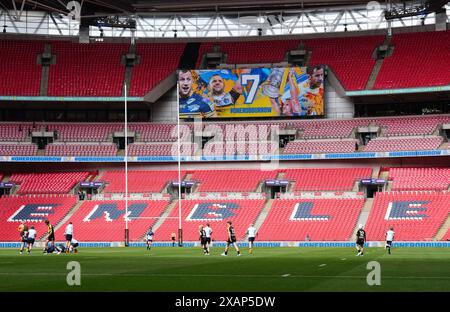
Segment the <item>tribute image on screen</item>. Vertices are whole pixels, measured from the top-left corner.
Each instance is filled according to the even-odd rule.
[[[324,114],[324,69],[321,65],[314,67],[268,68],[236,69],[196,70],[181,70],[177,72],[178,80],[179,104],[180,118],[215,118],[254,117],[276,117],[319,116]]]

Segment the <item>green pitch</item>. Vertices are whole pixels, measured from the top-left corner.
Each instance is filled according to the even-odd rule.
[[[227,257],[220,256],[222,248],[212,248],[212,255],[204,256],[200,248],[154,247],[150,252],[143,248],[81,248],[78,254],[43,255],[37,248],[31,255],[19,255],[18,250],[6,249],[0,250],[0,291],[159,291],[163,292],[180,291],[202,292],[207,291],[253,291],[257,292],[274,291],[294,292],[309,291],[450,291],[450,250],[443,248],[393,248],[393,255],[389,255],[381,248],[367,248],[365,257],[356,257],[354,248],[256,248],[251,256],[244,247],[241,258],[232,249]],[[69,261],[78,261],[81,267],[81,286],[68,286],[66,280],[69,271],[66,267]],[[369,261],[376,261],[380,263],[380,286],[368,286],[366,277],[371,271],[366,268]]]

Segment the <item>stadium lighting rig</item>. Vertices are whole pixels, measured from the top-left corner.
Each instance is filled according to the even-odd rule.
[[[127,17],[119,16],[115,15],[117,16],[108,16],[104,17],[90,18],[87,23],[87,24],[91,26],[104,27],[121,28],[125,28],[136,29],[136,20],[132,17]]]

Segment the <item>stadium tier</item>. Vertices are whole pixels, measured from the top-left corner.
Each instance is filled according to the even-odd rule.
[[[178,154],[178,144],[174,143],[135,143],[130,145],[129,144],[128,155],[131,156],[172,156],[176,157]],[[183,156],[188,156],[195,155],[198,148],[197,144],[187,143],[180,143],[180,154]]]
[[[20,186],[16,194],[67,194],[78,182],[85,181],[91,173],[82,171],[83,172],[64,172],[42,173],[15,173],[11,175],[10,182],[14,182]]]
[[[433,134],[437,130],[439,130],[439,126],[443,124],[450,123],[450,115],[438,115],[434,116],[411,116],[404,118],[399,117],[381,118],[377,118],[372,121],[374,125],[379,126],[383,129],[383,136],[404,136],[425,135],[429,135]]]
[[[56,63],[50,66],[49,79],[48,95],[53,96],[121,96],[122,89],[125,72],[125,67],[121,63],[121,57],[128,52],[129,45],[125,44],[107,43],[94,43],[84,44],[68,42],[51,42],[51,51],[56,57]],[[104,53],[106,49],[109,53]]]
[[[70,210],[74,207],[77,202],[76,196],[70,195],[33,195],[29,196],[4,196],[0,198],[0,241],[20,241],[20,236],[17,229],[22,220],[29,226],[34,226],[37,232],[37,238],[42,237],[47,230],[44,220],[48,219],[54,226],[64,218]],[[56,240],[64,240],[63,233],[57,234]]]
[[[86,201],[81,206],[69,219],[62,227],[64,229],[68,222],[72,222],[74,227],[74,237],[80,241],[122,241],[124,237],[125,219],[125,201]],[[156,222],[168,205],[168,201],[164,200],[147,201],[139,200],[128,201],[128,213],[130,234],[129,239],[132,241],[142,241],[144,235],[149,228]]]
[[[198,190],[204,192],[231,192],[235,191],[244,192],[255,192],[258,186],[267,179],[274,179],[278,176],[276,171],[245,170],[244,170],[195,170],[190,179],[192,181],[198,181],[199,185]]]
[[[284,154],[308,154],[323,153],[323,151],[327,151],[329,153],[351,153],[356,151],[357,147],[357,140],[353,139],[338,140],[340,141],[332,140],[314,140],[310,141],[306,140],[300,140],[292,141],[288,142],[283,151]]]
[[[0,123],[0,139],[2,142],[15,141],[15,142],[26,141],[28,137],[28,127],[22,126],[18,126],[17,123],[11,124],[6,123],[2,123],[1,125]]]
[[[213,232],[213,240],[222,241],[226,241],[227,237],[226,228],[226,222],[231,220],[234,227],[237,239],[242,240],[245,238],[247,229],[251,223],[254,223],[264,206],[265,200],[254,199],[252,200],[183,200],[181,205],[183,222],[183,239],[189,241],[197,241],[199,238],[198,226],[209,222]],[[169,241],[171,232],[177,232],[178,227],[178,202],[175,206],[169,216],[174,219],[166,219],[157,230],[155,233],[155,239],[162,241]]]
[[[389,179],[393,181],[392,191],[421,190],[448,190],[450,183],[450,168],[389,168]]]
[[[123,131],[123,124],[111,123],[103,123],[99,124],[93,123],[85,124],[79,123],[67,124],[53,123],[49,123],[48,126],[49,131],[57,131],[57,140],[65,142],[106,142],[108,139],[108,137],[117,131]]]
[[[178,171],[141,170],[128,170],[128,186],[130,191],[135,193],[154,192],[156,193],[163,192],[163,188],[169,183],[178,180]],[[106,183],[104,191],[106,193],[125,193],[125,170],[113,170],[104,172],[98,179]],[[181,175],[181,180],[183,180],[186,173],[182,170]]]
[[[411,241],[432,240],[445,221],[450,211],[450,193],[446,192],[412,191],[410,192],[397,192],[377,193],[365,227],[368,234],[368,240],[384,240],[386,231],[389,227],[393,227],[396,234],[395,239],[399,241]]]
[[[413,138],[405,137],[399,138],[401,137],[375,138],[370,140],[364,149],[364,151],[371,152],[396,151],[426,150],[435,150],[439,148],[443,142],[443,137],[439,136],[431,136],[427,137],[421,137]]]
[[[39,41],[7,40],[0,40],[0,68],[1,73],[0,78],[0,95],[10,96],[17,95],[36,96],[40,95],[41,67],[36,61],[39,54],[43,52],[44,48],[44,43]]]
[[[364,199],[300,199],[298,200],[276,199],[273,204],[271,210],[258,231],[258,240],[265,241],[304,241],[308,235],[309,240],[318,241],[348,240],[351,236],[356,224],[364,202]]]
[[[376,89],[409,88],[416,87],[421,87],[442,86],[450,84],[450,65],[448,61],[450,58],[450,31],[441,31],[437,32],[402,34],[397,34],[393,36],[391,43],[394,47],[393,54],[385,59],[376,80],[374,87]]]
[[[181,56],[185,47],[185,43],[138,43],[136,46],[136,54],[140,56],[140,61],[133,68],[129,93],[130,96],[143,96],[160,82],[167,77],[177,69]]]
[[[372,175],[372,168],[323,168],[321,169],[286,169],[284,179],[295,181],[294,191],[325,191],[329,190],[338,191],[350,191],[354,186],[356,181],[362,178],[370,178]]]
[[[35,144],[0,144],[0,155],[5,156],[32,156],[36,155],[37,149],[37,145]]]
[[[297,40],[274,40],[272,41],[260,41],[238,42],[218,42],[202,43],[199,50],[199,57],[197,61],[197,68],[200,68],[203,54],[213,51],[214,46],[220,46],[220,52],[227,54],[226,64],[246,64],[269,63],[277,63],[285,61],[285,55],[288,51],[297,49],[300,42]]]
[[[305,40],[306,47],[312,51],[311,59],[309,63],[310,66],[326,64],[331,68],[340,81],[343,87],[347,90],[361,90],[365,89],[369,76],[375,63],[375,60],[372,55],[376,48],[383,43],[384,36],[360,36],[353,38],[330,38]]]
[[[100,144],[96,143],[92,144],[77,144],[71,143],[69,144],[49,144],[46,146],[45,153],[46,156],[116,156],[117,152],[117,148],[116,144],[110,143],[104,143]]]

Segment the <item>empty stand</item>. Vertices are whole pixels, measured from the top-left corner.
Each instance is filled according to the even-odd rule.
[[[421,190],[447,190],[450,184],[450,168],[391,168],[389,171],[389,179],[393,181],[392,191]]]
[[[41,41],[4,40],[3,40],[0,40],[0,68],[0,95],[7,96],[16,96],[20,95],[25,96],[40,96],[41,66],[37,64],[37,56],[44,51],[44,43]]]
[[[178,157],[178,145],[175,141],[174,143],[136,143],[129,145],[128,154],[130,156],[169,156]],[[198,148],[197,144],[187,143],[183,142],[180,146],[180,156],[194,156]]]
[[[417,87],[423,87],[442,86],[450,84],[450,64],[448,61],[450,58],[450,31],[435,31],[421,33],[395,34],[392,38],[391,43],[394,47],[393,54],[385,59],[375,82],[374,89],[408,88]]]
[[[395,240],[400,241],[413,241],[432,240],[450,212],[450,194],[443,192],[389,192],[387,193],[376,193],[374,202],[366,224],[366,228],[368,240],[385,240],[385,234],[389,227],[393,226],[396,235]]]
[[[305,168],[306,169],[288,169],[282,170],[286,172],[284,179],[295,181],[294,191],[324,191],[328,190],[339,191],[351,191],[356,181],[362,178],[367,178],[372,176],[372,168],[330,168],[310,169]]]
[[[89,172],[62,172],[40,173],[15,173],[10,176],[10,181],[20,185],[20,187],[16,194],[67,194],[77,183],[85,180],[89,176]]]
[[[255,191],[260,183],[267,179],[272,179],[276,178],[277,172],[275,171],[247,170],[210,170],[206,171],[196,170],[191,177],[191,181],[198,181],[200,184],[197,191],[210,192],[233,192],[231,191],[250,192]]]
[[[443,141],[443,137],[437,136],[431,136],[427,137],[418,137],[414,138],[404,137],[390,137],[386,138],[382,137],[376,138],[369,141],[363,151],[381,152],[396,151],[403,151],[426,150],[435,150],[439,148]]]
[[[313,52],[311,58],[309,66],[320,65],[328,65],[333,71],[340,81],[345,90],[364,90],[375,62],[375,58],[372,58],[372,54],[376,47],[382,44],[384,40],[384,36],[356,36],[358,37],[312,39],[305,40],[305,46]]]
[[[72,222],[74,227],[74,237],[80,241],[124,241],[125,217],[125,201],[111,200],[105,201],[85,201],[77,211],[71,216],[67,222]],[[168,201],[162,200],[156,201],[130,200],[128,209],[129,215],[128,225],[129,229],[129,241],[139,241],[149,228],[155,223],[157,219],[168,205]]]
[[[0,144],[0,155],[3,156],[31,156],[36,155],[37,149],[37,145],[35,144]]]
[[[48,95],[53,96],[121,96],[122,89],[125,71],[125,66],[121,64],[121,57],[128,52],[129,44],[105,43],[96,43],[82,44],[62,41],[51,43],[52,47],[52,54],[56,55],[56,64],[50,67]]]
[[[255,222],[264,205],[264,200],[258,200],[212,200],[208,201],[202,200],[182,200],[182,216],[183,240],[188,241],[198,241],[199,237],[198,226],[209,222],[213,232],[212,237],[213,241],[226,241],[227,237],[226,222],[230,220],[235,229],[237,240],[244,240],[246,231],[250,224]],[[178,219],[166,219],[155,233],[155,240],[162,241],[169,241],[171,232],[177,232],[179,227],[178,223]],[[173,209],[168,217],[174,218],[178,217],[178,209]]]
[[[139,193],[150,192],[162,192],[165,185],[166,185],[170,182],[178,180],[178,171],[140,170],[128,170],[128,184],[129,192]],[[111,171],[107,171],[101,176],[100,180],[106,183],[104,191],[106,193],[125,193],[125,170],[113,170]],[[183,170],[181,174],[182,181],[186,173]]]
[[[73,144],[49,144],[46,146],[45,153],[46,156],[116,156],[117,152],[117,147],[114,143],[91,144]]]
[[[136,46],[136,54],[140,56],[140,63],[134,66],[131,79],[131,83],[129,93],[130,96],[143,96],[159,83],[176,70],[181,56],[185,47],[185,43],[138,43]]]
[[[357,140],[349,139],[351,140],[342,140],[338,141],[334,140],[333,141],[327,140],[322,140],[310,141],[306,140],[300,141],[290,141],[284,148],[283,153],[286,154],[319,153],[350,153],[355,152],[356,148]]]
[[[37,232],[37,237],[41,237],[47,230],[44,220],[48,219],[52,225],[56,225],[59,221],[63,219],[72,207],[76,204],[77,198],[72,195],[35,195],[31,196],[4,196],[0,198],[0,241],[20,241],[19,233],[17,229],[22,220],[29,226],[34,226]],[[56,231],[56,240],[64,240],[63,231]]]
[[[269,213],[258,231],[258,240],[265,241],[303,241],[308,234],[310,240],[317,241],[323,240],[330,241],[348,240],[352,233],[355,226],[364,203],[364,199],[301,199],[295,200],[291,199],[275,200]]]

